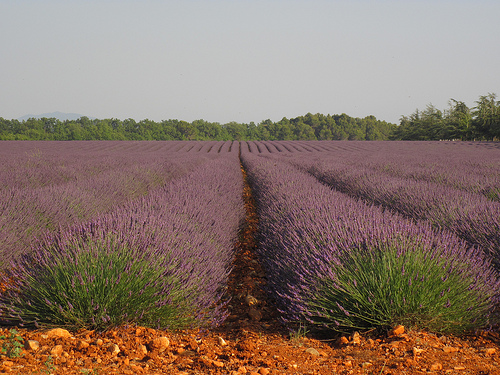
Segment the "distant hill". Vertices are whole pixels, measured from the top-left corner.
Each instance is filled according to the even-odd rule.
[[[51,112],[53,113],[47,113],[36,115],[29,114],[18,118],[19,121],[24,121],[29,119],[30,118],[38,118],[36,119],[45,118],[55,118],[61,120],[59,121],[72,120],[76,120],[84,116],[84,115],[73,113]],[[86,116],[90,119],[95,119],[95,117]]]

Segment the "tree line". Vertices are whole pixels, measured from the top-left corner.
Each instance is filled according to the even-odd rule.
[[[449,103],[449,108],[442,111],[431,104],[427,106],[425,110],[421,111],[417,109],[414,113],[409,116],[403,116],[400,121],[400,125],[395,127],[389,139],[406,140],[461,140],[465,141],[474,140],[500,140],[500,101],[496,101],[496,94],[490,93],[481,97],[476,102],[476,107],[469,108],[464,102],[451,99]]]
[[[491,93],[480,97],[474,108],[469,108],[464,102],[451,99],[448,109],[440,110],[431,104],[423,111],[417,109],[413,114],[401,117],[399,125],[379,120],[372,116],[356,118],[344,114],[336,115],[310,114],[289,119],[285,117],[276,123],[268,119],[257,124],[232,122],[222,124],[201,119],[190,122],[172,119],[158,122],[146,119],[137,122],[133,119],[91,119],[84,117],[74,120],[61,121],[55,118],[32,118],[23,121],[0,118],[0,140],[215,140],[219,141],[226,140],[465,140],[500,140],[500,101],[496,101],[496,94]]]
[[[0,140],[218,140],[355,140],[387,140],[396,125],[387,122],[378,120],[373,116],[362,118],[354,118],[345,114],[337,115],[308,114],[290,119],[284,118],[277,122],[265,120],[257,124],[251,122],[247,124],[234,122],[223,124],[201,120],[190,122],[179,120],[166,120],[159,122],[146,119],[138,122],[132,119],[121,120],[117,119],[90,119],[86,117],[82,117],[76,120],[68,120],[62,121],[55,118],[31,118],[25,121],[0,119]]]

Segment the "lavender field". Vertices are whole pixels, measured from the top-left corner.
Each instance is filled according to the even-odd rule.
[[[226,282],[234,260],[234,245],[244,222],[242,167],[247,171],[260,219],[258,255],[267,273],[267,287],[285,323],[339,332],[386,327],[401,324],[443,332],[463,332],[497,324],[500,289],[500,144],[494,143],[436,142],[288,141],[235,142],[169,141],[155,142],[127,141],[23,142],[0,142],[0,221],[1,285],[10,285],[0,296],[0,321],[6,324],[33,326],[56,326],[105,328],[131,322],[171,328],[198,325],[216,325],[225,320]]]

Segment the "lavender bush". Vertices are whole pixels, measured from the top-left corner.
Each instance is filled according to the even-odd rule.
[[[343,332],[358,329],[384,328],[397,324],[443,332],[461,332],[485,326],[493,322],[492,311],[500,290],[498,276],[479,250],[468,247],[465,242],[447,231],[435,231],[425,222],[416,223],[377,207],[368,205],[332,190],[320,183],[312,176],[282,162],[280,158],[271,159],[253,154],[250,147],[242,147],[242,159],[247,170],[256,196],[260,218],[260,255],[269,276],[269,292],[273,294],[285,322],[307,322],[315,326]]]
[[[156,254],[146,242],[139,243],[109,233],[102,228],[94,227],[92,235],[84,235],[80,237],[74,233],[68,233],[52,239],[53,243],[44,244],[37,252],[23,259],[9,276],[16,281],[2,298],[2,317],[8,324],[43,326],[66,326],[72,328],[104,329],[126,323],[135,323],[148,326],[156,325],[174,328],[194,322],[194,318],[186,303],[188,293],[179,283],[174,272],[175,264],[172,259],[164,254]]]
[[[0,282],[10,286],[0,297],[0,319],[3,323],[30,326],[66,326],[70,328],[106,329],[123,323],[136,323],[148,326],[178,328],[190,325],[216,325],[224,318],[225,312],[221,309],[226,280],[232,264],[232,249],[243,216],[242,182],[237,149],[205,163],[186,176],[177,179],[147,195],[122,206],[107,214],[100,215],[89,222],[48,234],[40,239],[32,251],[15,260],[10,270],[0,277]]]
[[[452,257],[441,247],[425,247],[425,238],[407,240],[390,239],[383,243],[359,248],[341,255],[342,261],[340,266],[335,267],[335,278],[320,278],[320,285],[309,305],[311,311],[307,319],[311,323],[320,322],[325,326],[336,331],[392,327],[397,324],[438,332],[459,333],[485,327],[492,323],[491,314],[493,306],[493,299],[497,298],[490,288],[493,280],[493,290],[498,291],[498,283],[492,273],[485,272],[478,278],[478,271],[487,266],[480,260],[472,261],[475,267],[471,269],[469,264],[464,264],[457,260],[469,256],[460,245],[455,248]],[[487,294],[480,294],[483,289]]]

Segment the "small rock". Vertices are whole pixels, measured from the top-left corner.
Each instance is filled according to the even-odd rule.
[[[60,356],[63,352],[63,346],[61,345],[55,345],[50,351],[51,355],[56,357]]]
[[[361,367],[365,369],[370,367],[374,365],[373,364],[369,362],[363,362],[361,365]]]
[[[114,345],[109,346],[107,350],[108,352],[114,356],[119,355],[117,354],[121,352],[120,351],[119,346],[116,344],[112,344]]]
[[[226,346],[227,344],[225,340],[221,337],[219,335],[218,340],[218,342],[220,346]]]
[[[344,336],[343,335],[340,339],[340,343],[345,345],[349,343],[349,340]]]
[[[88,348],[90,346],[89,343],[83,340],[79,340],[76,347],[77,347],[78,350],[80,350]]]
[[[443,367],[441,363],[437,362],[436,362],[432,364],[430,368],[430,371],[438,371],[442,370]]]
[[[307,350],[306,348],[306,353],[308,353],[314,356],[318,356],[321,354],[314,348],[308,348]]]
[[[39,350],[40,346],[39,342],[35,340],[26,340],[24,344],[25,349],[27,350],[31,350],[35,351]]]
[[[209,367],[213,365],[213,361],[205,356],[203,356],[199,358],[199,361],[205,365],[205,366]]]
[[[354,332],[353,336],[352,337],[351,343],[355,345],[359,345],[361,341],[361,337],[359,333],[358,332]]]
[[[213,365],[220,368],[224,367],[224,363],[222,361],[212,360]]]
[[[191,350],[178,349],[178,354],[184,357],[192,357],[196,356],[196,352]]]
[[[169,347],[170,343],[169,339],[168,338],[163,336],[163,337],[156,338],[150,343],[150,347],[159,351],[160,353],[164,351]]]
[[[239,367],[237,372],[241,374],[246,374],[247,372],[247,371],[246,367],[242,366],[240,367]]]
[[[487,348],[484,350],[484,354],[487,355],[492,355],[496,353],[496,348]]]
[[[4,361],[3,364],[3,366],[10,367],[14,366],[14,362],[10,361]]]
[[[414,346],[413,351],[414,356],[421,354],[424,350],[424,349],[419,348],[415,347]]]
[[[443,349],[444,352],[447,353],[453,353],[458,351],[459,349],[455,347],[448,346],[444,346]]]
[[[456,366],[455,365],[454,370],[460,371],[461,370],[465,370],[466,368],[462,366]]]
[[[256,305],[260,302],[257,299],[249,294],[245,297],[245,300],[246,304],[250,306]]]
[[[96,339],[95,344],[98,346],[102,346],[104,342],[103,341],[102,339]]]
[[[47,338],[67,338],[72,337],[71,333],[68,331],[64,329],[59,328],[55,328],[48,331],[46,333]]]
[[[142,355],[147,355],[148,351],[146,346],[141,344],[141,345],[138,346],[138,352]]]
[[[352,362],[351,360],[347,360],[343,362],[343,365],[346,367],[352,367]]]
[[[268,375],[270,373],[270,369],[268,368],[259,368],[258,373],[261,375]]]
[[[390,333],[390,335],[397,336],[402,334],[406,331],[405,330],[404,326],[400,325],[396,325],[398,326],[394,327]]]
[[[250,308],[248,314],[251,319],[255,321],[260,321],[262,318],[262,314],[259,310],[252,308]]]
[[[134,364],[130,364],[129,366],[132,371],[134,371],[134,373],[143,373],[145,369],[140,366]]]

